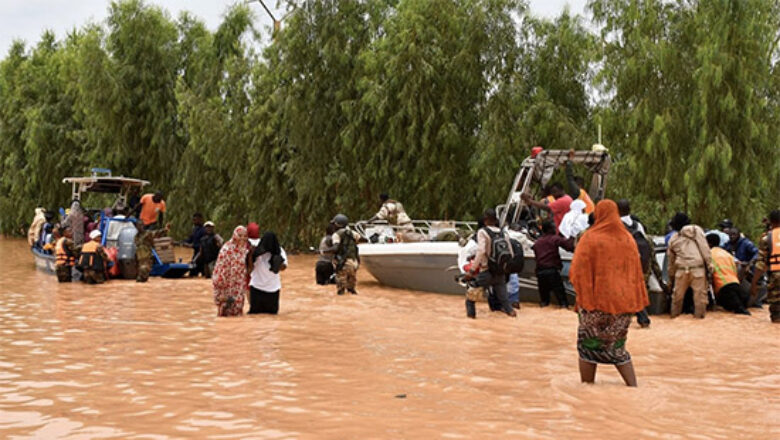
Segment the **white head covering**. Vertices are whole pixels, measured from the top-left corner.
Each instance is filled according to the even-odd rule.
[[[102,235],[101,231],[96,229],[96,230],[91,231],[89,235],[89,238],[93,240],[97,237],[101,236]]]
[[[584,201],[577,199],[571,203],[569,212],[566,213],[563,218],[559,227],[559,230],[562,235],[567,238],[575,237],[588,228],[588,216],[584,212],[586,205]]]

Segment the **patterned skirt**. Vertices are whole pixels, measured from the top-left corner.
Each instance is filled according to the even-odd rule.
[[[632,320],[632,314],[613,315],[599,311],[592,311],[580,310],[577,345],[578,352],[581,359],[587,362],[620,365],[630,362],[631,358],[625,347],[627,336],[628,328]]]

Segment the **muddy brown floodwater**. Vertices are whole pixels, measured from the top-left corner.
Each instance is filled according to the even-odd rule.
[[[639,389],[625,388],[614,368],[600,367],[595,387],[579,383],[575,345],[576,315],[572,312],[525,305],[516,319],[490,313],[482,303],[475,321],[465,319],[463,297],[420,293],[382,287],[365,272],[360,272],[359,296],[336,297],[333,288],[315,286],[312,256],[292,256],[290,269],[284,272],[280,315],[216,319],[209,281],[152,279],[146,284],[117,280],[101,286],[57,283],[55,277],[35,270],[25,242],[0,238],[0,437],[55,439],[119,438],[128,439],[211,438],[219,439],[344,438],[500,438],[571,439],[632,438],[692,439],[780,438],[780,326],[770,324],[766,310],[758,310],[748,317],[716,312],[704,319],[655,317],[648,331],[632,326],[628,343],[638,375]]]

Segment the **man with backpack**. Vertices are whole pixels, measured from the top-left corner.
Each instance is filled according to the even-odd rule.
[[[513,258],[512,244],[503,231],[498,228],[498,220],[495,210],[487,209],[483,216],[484,227],[477,232],[477,249],[476,254],[468,273],[468,278],[476,278],[476,282],[479,286],[491,290],[500,305],[500,310],[513,318],[517,314],[508,300],[507,284],[509,272],[505,272],[505,263]],[[466,301],[467,312],[468,318],[476,318],[476,311],[473,302]]]
[[[647,283],[651,274],[654,274],[664,292],[668,294],[670,293],[668,286],[664,283],[661,269],[655,257],[655,253],[654,246],[645,233],[645,229],[637,217],[632,215],[629,201],[626,199],[622,199],[617,202],[620,218],[636,242],[640,257],[642,268],[644,273],[645,283]],[[636,313],[637,321],[642,328],[648,328],[651,322],[646,309]]]
[[[337,229],[332,236],[332,243],[336,250],[334,257],[334,266],[336,272],[337,294],[342,296],[347,291],[354,295],[357,295],[356,286],[357,281],[356,276],[359,265],[359,253],[357,243],[360,237],[359,235],[348,228],[349,219],[343,214],[338,214],[331,221]]]

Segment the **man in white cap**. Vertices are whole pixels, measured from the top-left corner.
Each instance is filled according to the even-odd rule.
[[[100,230],[93,230],[89,235],[90,241],[84,244],[82,247],[78,265],[83,272],[82,281],[91,284],[100,284],[106,282],[106,271],[109,258],[101,244],[102,234]]]
[[[215,233],[215,224],[211,221],[207,221],[204,225],[205,231],[204,235],[201,239],[199,253],[194,259],[195,263],[203,267],[203,273],[206,278],[211,278],[213,271],[220,249],[224,242],[224,241],[220,235]]]

